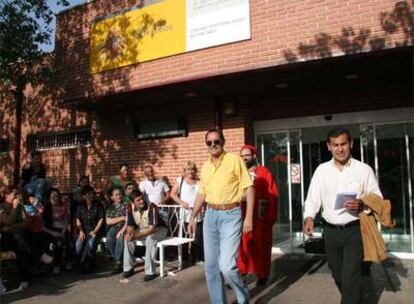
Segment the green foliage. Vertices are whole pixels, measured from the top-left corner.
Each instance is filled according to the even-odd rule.
[[[40,44],[49,43],[51,38],[52,30],[50,26],[54,13],[50,8],[47,0],[0,0],[0,78],[1,80],[0,87],[6,87],[11,84],[35,82],[39,75],[40,70],[35,71],[34,66],[39,59],[45,54],[40,48]],[[66,0],[55,0],[58,5],[68,6],[69,2]]]

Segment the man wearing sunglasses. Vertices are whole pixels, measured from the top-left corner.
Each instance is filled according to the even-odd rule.
[[[195,206],[191,215],[188,227],[188,232],[193,235],[196,227],[196,217],[205,201],[207,208],[204,220],[203,230],[205,254],[205,274],[211,303],[218,304],[227,303],[224,281],[229,284],[235,293],[238,304],[248,303],[249,297],[247,289],[244,285],[237,267],[237,254],[242,232],[246,234],[252,232],[253,226],[253,215],[254,193],[253,184],[246,167],[241,158],[237,155],[225,152],[223,148],[225,143],[223,133],[219,130],[214,129],[207,132],[205,136],[205,141],[210,157],[204,164],[201,173],[201,180]],[[243,222],[240,206],[244,192],[246,196],[246,215]]]

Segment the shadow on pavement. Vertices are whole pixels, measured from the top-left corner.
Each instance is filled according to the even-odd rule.
[[[272,266],[272,270],[269,281],[267,286],[260,287],[256,287],[250,290],[251,298],[254,299],[254,303],[261,304],[268,303],[289,288],[303,277],[320,272],[325,272],[330,276],[329,268],[325,267],[327,262],[324,257],[311,257],[305,256],[285,255],[273,261]],[[409,271],[404,265],[400,259],[395,258],[391,258],[381,263],[369,264],[366,263],[363,268],[362,304],[378,304],[384,291],[390,291],[395,293],[401,290],[401,282],[400,277],[405,278],[409,278]],[[249,285],[254,281],[254,276],[249,276],[246,280]]]
[[[325,264],[325,260],[318,257],[310,257],[291,255],[286,255],[277,259],[272,262],[272,271],[269,280],[268,285],[263,287],[256,287],[250,291],[251,298],[255,297],[265,289],[269,289],[266,293],[255,299],[255,303],[262,304],[267,303],[272,299],[276,297],[287,289],[305,275],[312,275],[317,271]]]
[[[97,257],[95,269],[91,274],[81,274],[76,268],[69,271],[64,271],[57,275],[53,275],[49,272],[36,277],[33,277],[29,288],[22,290],[16,289],[8,291],[4,296],[0,296],[0,303],[11,303],[18,300],[27,299],[40,295],[56,295],[64,293],[67,290],[84,281],[114,276],[111,270],[111,263],[104,257]]]
[[[380,300],[381,296],[384,291],[389,291],[395,293],[401,290],[401,282],[400,277],[407,278],[409,275],[409,271],[403,264],[401,260],[396,258],[384,260],[382,263],[372,264],[369,270],[369,264],[367,267],[366,272],[363,278],[363,304],[378,304]]]

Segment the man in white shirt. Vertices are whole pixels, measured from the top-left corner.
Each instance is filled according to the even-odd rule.
[[[144,196],[145,200],[148,204],[153,203],[158,206],[162,205],[167,202],[170,198],[170,189],[164,180],[156,178],[153,167],[150,165],[146,165],[144,168],[144,173],[146,177],[143,181],[140,182],[139,187],[140,190]]]
[[[304,232],[308,236],[312,235],[314,228],[314,218],[322,206],[323,233],[328,261],[333,277],[342,297],[341,304],[358,304],[360,300],[361,270],[363,255],[363,249],[359,221],[359,212],[365,208],[360,199],[364,194],[374,193],[382,197],[375,175],[371,167],[351,157],[351,151],[353,143],[349,131],[342,127],[336,127],[329,132],[327,138],[327,148],[332,153],[333,159],[319,165],[312,178],[305,204],[304,217],[305,221]],[[336,209],[335,204],[337,195],[342,193],[354,193],[357,197],[346,200],[344,208]]]

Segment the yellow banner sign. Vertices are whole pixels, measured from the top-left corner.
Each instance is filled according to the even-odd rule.
[[[90,49],[90,65],[91,73],[96,73],[128,65],[191,51],[241,40],[250,39],[250,29],[249,0],[148,0],[145,6],[134,8],[127,12],[120,13],[96,22],[92,25]]]
[[[185,52],[185,22],[186,18],[185,13],[186,0],[174,0],[172,1],[163,1],[107,19],[98,22],[92,25],[91,40],[90,65],[91,73],[95,73],[119,67]]]

